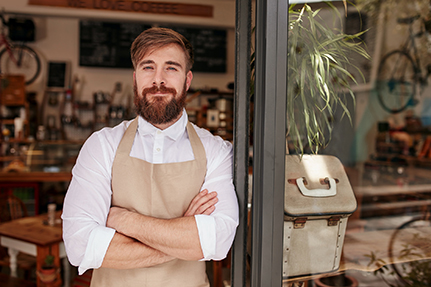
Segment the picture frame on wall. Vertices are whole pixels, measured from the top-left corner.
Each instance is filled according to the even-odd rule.
[[[48,64],[48,72],[47,83],[46,85],[49,90],[63,90],[69,87],[70,85],[70,63],[66,61],[49,61]]]

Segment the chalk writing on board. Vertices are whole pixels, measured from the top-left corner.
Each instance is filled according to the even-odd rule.
[[[80,21],[80,39],[79,60],[80,66],[116,68],[132,68],[132,64],[130,58],[130,46],[134,39],[143,31],[151,27],[150,25],[130,22],[122,23],[91,21]],[[192,44],[194,48],[195,60],[193,71],[198,72],[226,73],[226,30],[222,29],[200,28],[169,27],[184,35]]]

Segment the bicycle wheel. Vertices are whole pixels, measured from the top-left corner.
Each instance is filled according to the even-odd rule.
[[[378,76],[376,85],[376,89],[379,101],[382,107],[387,111],[391,113],[398,113],[406,109],[408,106],[413,104],[414,96],[416,92],[416,86],[418,79],[417,69],[410,55],[400,50],[395,50],[384,56],[379,65]]]
[[[413,286],[417,287],[422,286],[431,286],[431,275],[429,271],[431,270],[431,260],[429,259],[431,254],[429,237],[431,236],[431,222],[429,217],[426,215],[411,219],[398,227],[392,235],[390,240],[388,252],[391,266],[400,281],[405,286]]]
[[[23,45],[14,45],[11,49],[14,59],[10,57],[10,55],[7,49],[3,49],[0,53],[0,73],[9,74],[19,74],[24,75],[26,85],[33,83],[39,75],[41,70],[41,65],[39,57],[34,50],[27,46]]]

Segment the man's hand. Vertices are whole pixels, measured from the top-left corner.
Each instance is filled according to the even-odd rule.
[[[200,191],[199,194],[194,197],[185,213],[184,213],[183,217],[198,215],[210,215],[215,209],[215,205],[218,201],[217,194],[218,193],[214,192],[209,193],[207,189]]]
[[[126,227],[126,226],[129,222],[132,224],[131,220],[127,220],[129,219],[132,212],[127,210],[127,209],[119,207],[111,207],[108,216],[106,224],[107,227],[110,227],[121,233]]]

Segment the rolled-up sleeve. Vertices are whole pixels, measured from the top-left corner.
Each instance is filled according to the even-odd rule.
[[[80,274],[84,273],[87,269],[100,267],[102,263],[108,247],[115,233],[114,229],[106,227],[106,221],[111,203],[110,169],[109,169],[110,163],[106,160],[113,157],[105,154],[108,149],[103,146],[107,144],[100,140],[98,134],[93,134],[82,147],[76,163],[72,171],[72,179],[65,197],[62,216],[63,222],[63,238],[68,258],[71,264],[78,267]]]
[[[204,256],[203,260],[223,260],[227,255],[233,242],[238,224],[238,203],[237,198],[232,180],[233,168],[233,157],[231,144],[227,142],[223,142],[218,144],[213,145],[212,148],[206,150],[208,163],[207,173],[205,181],[202,189],[208,189],[209,192],[216,191],[218,195],[218,201],[214,212],[210,215],[196,215],[195,218],[198,229],[201,246]]]

